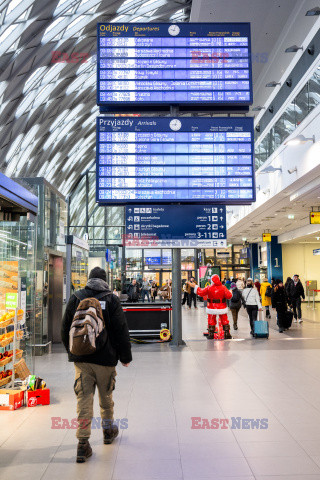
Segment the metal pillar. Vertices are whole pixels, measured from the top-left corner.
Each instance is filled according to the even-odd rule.
[[[181,249],[174,247],[172,255],[172,338],[171,345],[178,346],[185,344],[182,338],[182,326],[181,303]]]

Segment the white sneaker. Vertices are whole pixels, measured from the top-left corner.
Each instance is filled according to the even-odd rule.
[[[299,324],[300,324],[304,321],[302,319],[299,319]]]
[[[297,323],[297,319],[294,319],[294,323]]]

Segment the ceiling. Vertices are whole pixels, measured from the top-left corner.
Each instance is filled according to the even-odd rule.
[[[313,0],[244,0],[237,2],[230,0],[52,0],[1,0],[0,8],[0,171],[10,177],[26,177],[43,176],[66,196],[71,192],[81,176],[95,160],[95,119],[97,115],[95,63],[97,22],[166,22],[189,21],[191,7],[191,21],[215,21],[219,22],[250,21],[252,25],[254,87],[255,95],[270,95],[270,89],[261,88],[265,74],[269,81],[278,78],[274,69],[285,68],[293,57],[287,54],[279,66],[277,54],[281,42],[290,33],[298,44],[307,35],[316,20],[302,15],[307,5],[314,7]],[[88,61],[81,63],[53,63],[52,54],[57,51],[70,55],[75,52],[88,53]],[[265,52],[268,56],[268,62],[263,61]]]
[[[229,0],[193,0],[190,21],[211,22],[251,22],[253,81],[253,90],[254,106],[259,105],[263,106],[268,105],[271,97],[278,91],[278,87],[274,88],[269,88],[264,85],[269,82],[274,81],[278,82],[289,66],[301,55],[301,50],[296,54],[284,52],[286,48],[295,44],[300,46],[315,27],[320,17],[306,17],[305,13],[310,9],[316,6],[317,2],[313,0],[243,0],[239,1]]]
[[[228,242],[233,243],[240,243],[245,238],[249,243],[256,242],[260,242],[262,238],[262,233],[269,231],[272,235],[277,236],[280,243],[317,242],[316,236],[320,236],[320,225],[310,225],[309,215],[313,208],[317,210],[320,203],[320,168],[316,167],[312,172],[309,178],[310,185],[310,189],[305,188],[308,184],[305,178],[298,180],[272,198],[241,219],[234,225],[228,229]],[[296,195],[304,185],[306,192],[301,194],[293,200],[289,199]],[[233,206],[227,207],[227,215],[233,215]],[[264,193],[260,191],[257,195],[269,195],[269,192]],[[293,219],[288,218],[288,215],[294,215]]]
[[[81,176],[95,160],[95,118],[99,112],[96,106],[96,22],[165,22],[188,21],[190,12],[191,0],[49,0],[1,0],[0,5],[0,171],[10,177],[28,177],[43,176],[63,194],[68,195]],[[58,51],[70,56],[73,52],[84,53],[87,57],[85,62],[69,63],[54,63],[53,54]]]

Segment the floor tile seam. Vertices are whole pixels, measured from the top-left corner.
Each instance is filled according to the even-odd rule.
[[[214,398],[222,413],[225,415],[224,410],[221,404],[216,397],[214,392],[209,382],[208,381],[206,374],[201,365],[196,355],[195,356],[196,360],[203,375],[206,380]],[[255,479],[257,478],[256,477],[249,463],[248,462],[243,450],[240,445],[236,436],[234,432],[231,429],[231,432],[238,446],[242,453],[244,459],[251,473],[251,476]]]
[[[30,414],[28,414],[22,419],[17,428],[15,428],[15,430],[1,443],[0,444],[1,447],[4,446],[7,441],[11,439],[11,438],[17,431],[32,415],[33,414],[35,414],[36,409],[32,409],[32,407],[30,412],[30,407],[27,407],[27,409],[26,414],[27,412]]]
[[[295,443],[301,447],[302,449],[314,464],[319,470],[319,475],[320,473],[320,468],[318,464],[314,461],[300,442],[294,438],[293,434],[291,434],[283,424],[279,417],[276,413],[271,410],[272,414],[276,419],[279,423],[284,429],[291,438],[293,441]],[[270,410],[268,407],[268,406],[264,400],[262,399],[260,395],[255,393],[251,387],[249,386],[250,390],[251,389],[264,405],[266,407]],[[238,375],[242,378],[240,374]],[[239,447],[241,448],[240,444]]]
[[[314,408],[320,412],[320,407],[316,406],[306,397],[301,393],[300,394],[301,390],[300,391],[294,390],[296,389],[287,383],[282,379],[281,382],[290,390],[294,393],[295,397],[299,397],[303,400],[307,402],[310,406]],[[267,372],[269,372],[271,377],[273,376],[274,372],[266,360],[266,365],[260,361],[255,358],[252,354],[253,353],[248,352],[248,354],[256,364],[260,364],[260,366],[264,368]],[[320,388],[320,380],[317,380],[315,376],[309,375],[311,379],[316,379],[319,384],[319,390]],[[303,374],[305,373],[304,371],[295,365],[294,368],[297,369]],[[239,376],[243,379],[242,375],[236,370],[235,370]],[[249,384],[247,384],[252,391],[253,391]],[[254,392],[257,396],[260,396]]]
[[[39,480],[42,480],[44,477],[49,467],[52,463],[52,461],[60,448],[69,432],[67,429],[63,436],[61,442],[57,445],[53,454],[50,459],[50,460],[47,465],[44,471]]]

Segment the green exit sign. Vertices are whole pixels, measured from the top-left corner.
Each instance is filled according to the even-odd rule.
[[[16,293],[6,293],[6,299],[5,303],[6,309],[14,309],[18,308],[18,294]]]

